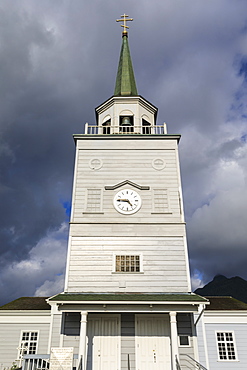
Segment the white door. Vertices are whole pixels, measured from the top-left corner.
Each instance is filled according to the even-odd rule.
[[[120,370],[120,324],[119,315],[108,315],[100,316],[96,315],[88,319],[88,324],[87,328],[88,336],[88,345],[87,366],[87,370]]]
[[[170,339],[170,329],[168,316],[162,315],[136,315],[136,370],[170,370],[171,368]]]

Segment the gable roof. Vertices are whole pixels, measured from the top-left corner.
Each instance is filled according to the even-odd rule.
[[[4,305],[0,307],[0,310],[50,310],[51,306],[46,302],[47,297],[21,297]]]
[[[148,186],[142,186],[135,183],[129,180],[125,180],[125,181],[119,183],[112,186],[105,186],[105,190],[114,190],[118,188],[128,184],[128,185],[138,188],[140,190],[150,190],[150,187]]]
[[[215,310],[241,310],[247,310],[247,304],[232,297],[228,296],[207,296],[204,298],[206,298],[210,301],[210,305],[206,306],[206,310],[208,311]]]

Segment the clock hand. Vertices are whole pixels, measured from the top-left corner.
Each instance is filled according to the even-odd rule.
[[[117,201],[119,201],[120,203],[120,201],[129,203],[132,208],[132,204],[129,199],[117,199]]]

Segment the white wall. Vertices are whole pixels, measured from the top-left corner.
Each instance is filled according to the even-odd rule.
[[[1,311],[0,314],[0,347],[1,351],[0,366],[0,370],[5,368],[11,367],[13,362],[17,359],[18,352],[17,348],[19,347],[21,335],[21,331],[38,331],[39,333],[38,347],[37,354],[47,354],[47,348],[49,336],[50,321],[51,319],[50,312],[46,313],[29,312],[25,313],[18,311],[16,313],[10,312],[5,312]]]
[[[103,292],[123,291],[134,292],[186,292],[190,290],[189,283],[188,263],[185,226],[182,205],[180,175],[177,148],[177,136],[172,137],[164,135],[157,137],[129,136],[125,137],[104,135],[89,138],[85,135],[81,135],[77,141],[77,156],[75,170],[69,249],[67,268],[66,291],[71,292],[83,292],[88,291]],[[149,187],[148,191],[126,184],[122,188],[134,188],[142,198],[142,206],[139,211],[131,215],[123,215],[116,211],[113,205],[114,196],[122,187],[106,191],[105,186],[113,186],[127,180],[138,185]],[[136,274],[113,274],[114,254],[141,254],[143,263],[143,272]],[[169,207],[165,213],[156,213],[153,206],[154,188],[168,189]],[[102,208],[96,213],[87,212],[87,189],[102,189]],[[96,170],[90,166],[91,159],[100,159],[101,167]],[[157,158],[164,161],[164,167],[156,169],[152,162]]]

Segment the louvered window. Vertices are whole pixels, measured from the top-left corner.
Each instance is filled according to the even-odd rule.
[[[156,188],[158,189],[153,189],[153,212],[156,213],[169,213],[169,207],[168,190],[163,188]]]
[[[101,212],[102,208],[102,190],[100,189],[88,189],[87,192],[87,201],[86,212],[95,213]]]

